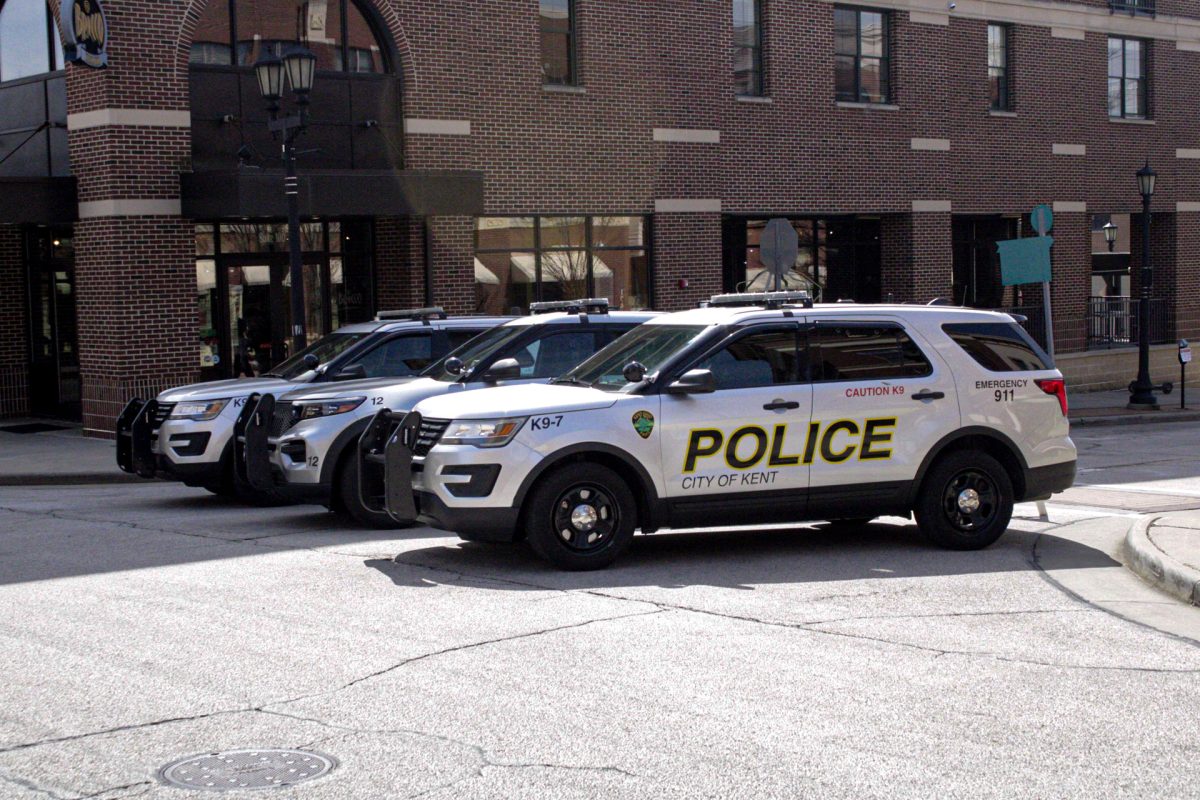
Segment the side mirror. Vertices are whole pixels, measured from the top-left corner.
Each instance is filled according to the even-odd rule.
[[[363,379],[368,377],[367,371],[365,365],[359,363],[349,365],[338,371],[334,378],[335,381],[341,381]]]
[[[693,369],[685,373],[667,387],[668,393],[679,395],[704,394],[711,393],[716,390],[716,382],[712,372],[706,369]]]
[[[521,377],[521,366],[515,358],[505,358],[496,362],[480,376],[480,380],[484,382],[493,383],[501,381],[517,379]]]
[[[314,370],[319,366],[320,362],[319,358],[314,353],[308,353],[303,357],[302,362],[308,370]]]
[[[644,379],[646,372],[646,367],[641,363],[637,361],[631,361],[623,367],[622,375],[625,380],[630,383],[639,383]]]
[[[445,360],[443,367],[447,373],[453,375],[461,375],[464,369],[464,365],[461,359],[457,357],[450,357]]]

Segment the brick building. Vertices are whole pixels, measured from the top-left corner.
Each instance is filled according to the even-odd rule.
[[[1131,335],[1124,296],[1137,291],[1141,204],[1133,174],[1148,159],[1159,174],[1153,217],[1155,337],[1200,336],[1200,133],[1200,0],[1006,1],[887,0],[846,6],[821,0],[431,0],[0,0],[0,415],[51,413],[81,416],[88,430],[106,432],[126,398],[192,380],[258,370],[287,354],[288,292],[282,172],[251,66],[260,56],[285,54],[301,40],[319,57],[310,128],[300,145],[308,326],[313,336],[383,308],[437,303],[457,312],[502,311],[539,299],[601,293],[628,307],[681,308],[714,292],[762,285],[756,238],[767,218],[792,219],[803,244],[790,281],[833,299],[954,302],[1040,313],[1040,289],[1001,287],[993,242],[1031,232],[1024,216],[1039,202],[1055,209],[1052,304],[1058,353],[1125,343]],[[76,60],[70,24],[94,31],[97,12],[107,63],[102,69]],[[1111,255],[1099,231],[1110,220],[1119,229]]]

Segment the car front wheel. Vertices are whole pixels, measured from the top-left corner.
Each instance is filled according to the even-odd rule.
[[[636,500],[628,485],[615,472],[599,464],[577,463],[557,467],[537,485],[526,504],[524,522],[527,543],[539,555],[563,570],[591,570],[607,567],[630,546],[636,525]]]
[[[988,454],[977,451],[959,451],[948,454],[937,461],[924,480],[916,503],[915,512],[920,530],[933,543],[946,548],[960,550],[981,549],[995,542],[1006,530],[1013,512],[1014,494],[1011,479],[1002,465]]]

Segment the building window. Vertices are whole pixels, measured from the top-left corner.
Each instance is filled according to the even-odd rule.
[[[8,0],[0,3],[0,82],[14,80],[63,69],[64,63],[61,40],[53,17],[45,0]]]
[[[638,216],[595,216],[529,217],[480,217],[477,222],[474,268],[477,313],[506,314],[515,308],[525,312],[531,302],[606,296],[614,307],[630,310],[650,307],[649,289],[650,283],[645,217]]]
[[[762,18],[762,5],[760,0],[733,0],[733,53],[734,83],[736,94],[743,96],[760,96],[764,94],[762,45],[763,41]]]
[[[817,302],[848,300],[868,303],[881,301],[880,219],[870,217],[806,217],[789,219],[798,236],[799,248],[795,264],[783,277],[781,289],[808,291]],[[774,277],[761,261],[760,250],[761,237],[768,220],[763,218],[753,219],[730,218],[729,243],[744,241],[744,253],[727,281],[726,290],[740,292],[768,291],[775,288]]]
[[[991,110],[1012,111],[1010,80],[1009,56],[1010,26],[1000,24],[988,24],[988,75]]]
[[[575,64],[576,54],[574,27],[574,0],[540,0],[540,17],[541,47],[543,82],[547,85],[573,85],[577,83]]]
[[[888,17],[886,12],[843,7],[834,7],[835,87],[837,101],[876,103],[888,103],[890,94],[889,77]]]
[[[301,0],[284,0],[283,4],[295,13],[280,13],[279,3],[272,4],[250,0],[210,0],[198,22],[190,53],[190,63],[195,64],[252,66],[261,57],[272,55],[278,57],[301,45],[312,51],[317,57],[317,69],[337,72],[380,73],[386,71],[384,51],[372,26],[354,0],[327,0],[323,2],[305,2]]]
[[[1118,37],[1109,37],[1108,42],[1108,106],[1110,117],[1141,119],[1148,118],[1148,98],[1147,43],[1143,40]]]

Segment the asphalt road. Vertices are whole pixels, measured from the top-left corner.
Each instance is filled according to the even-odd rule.
[[[1196,709],[1200,707],[1200,613],[1144,586],[1115,560],[1118,542],[1136,512],[1200,504],[1200,465],[1194,460],[1194,425],[1081,430],[1081,486],[1051,504],[1048,523],[1023,504],[1009,533],[986,552],[949,553],[926,546],[906,519],[885,519],[857,535],[835,535],[819,525],[640,536],[629,555],[610,571],[578,575],[553,572],[522,548],[468,545],[429,529],[382,533],[343,528],[317,507],[253,510],[168,484],[0,490],[0,798],[187,797],[193,794],[158,783],[156,770],[179,757],[219,750],[269,747],[312,748],[341,762],[329,776],[293,787],[222,796],[330,798],[817,797],[1197,797]]]

